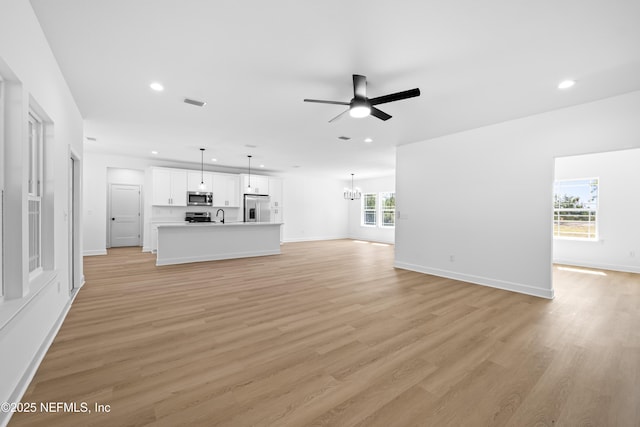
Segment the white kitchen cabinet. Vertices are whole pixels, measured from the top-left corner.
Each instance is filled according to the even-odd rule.
[[[249,174],[242,174],[242,193],[259,194],[269,194],[269,176],[256,175],[252,174],[250,176],[250,182],[251,186],[249,190]]]
[[[152,204],[158,206],[186,206],[187,178],[187,171],[183,170],[166,168],[152,168]]]
[[[213,192],[213,173],[209,172],[205,172],[201,173],[200,171],[189,171],[187,174],[187,191],[200,192],[198,191]],[[204,190],[200,190],[200,185],[203,180],[207,188]]]
[[[213,207],[240,207],[240,179],[239,175],[213,173],[213,180],[212,189],[213,195]]]

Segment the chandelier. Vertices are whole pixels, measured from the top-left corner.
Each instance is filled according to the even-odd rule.
[[[347,188],[344,189],[344,193],[343,193],[345,201],[346,200],[352,200],[361,199],[362,194],[359,188],[354,188],[354,184],[353,182],[354,178],[354,174],[352,173],[351,172],[351,176],[352,182],[351,189]]]

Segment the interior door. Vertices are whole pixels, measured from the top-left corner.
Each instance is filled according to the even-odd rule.
[[[111,184],[110,189],[111,211],[110,220],[110,247],[135,246],[140,246],[140,187],[137,185]]]

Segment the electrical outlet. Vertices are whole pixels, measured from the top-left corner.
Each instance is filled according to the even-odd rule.
[[[452,262],[455,262],[455,257],[454,255],[450,255],[449,259],[451,263]]]
[[[630,251],[629,253],[630,257],[635,257],[635,251]]]

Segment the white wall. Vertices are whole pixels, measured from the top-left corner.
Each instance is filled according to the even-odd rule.
[[[4,95],[9,95],[4,120],[6,137],[2,170],[7,198],[5,205],[4,228],[5,250],[5,276],[8,288],[23,290],[0,301],[0,402],[19,400],[64,317],[74,294],[70,294],[68,202],[69,157],[72,150],[82,163],[82,118],[28,0],[3,0],[0,15],[0,73],[11,87]],[[26,202],[27,116],[30,105],[39,107],[50,123],[46,141],[45,198],[53,202],[44,220],[50,233],[43,245],[47,247],[53,260],[46,275],[50,280],[29,283],[26,250],[28,238]],[[10,414],[0,412],[0,425],[6,424]],[[81,267],[80,256],[74,261]]]
[[[348,227],[349,237],[355,239],[394,244],[395,240],[395,227],[374,227],[361,225],[361,211],[362,200],[347,200],[343,202],[348,205]],[[358,180],[354,180],[354,187],[360,188],[363,193],[395,192],[395,175],[375,178]],[[351,182],[349,181],[346,187],[351,188]]]
[[[396,229],[395,263],[398,267],[549,298],[553,297],[551,278],[552,246],[552,201],[555,157],[640,147],[640,91],[568,108],[554,111],[399,147],[397,151],[396,186],[398,218]]]
[[[340,180],[329,179],[322,176],[309,176],[301,174],[292,174],[283,176],[283,209],[284,235],[282,239],[286,242],[348,238],[348,228],[346,218],[348,214],[348,206],[343,198],[344,181]]]
[[[553,248],[554,262],[568,264],[640,273],[640,150],[637,149],[558,158],[555,163],[555,176],[556,180],[599,177],[598,217],[597,221],[598,231],[598,242],[561,239],[554,239]]]
[[[345,185],[344,181],[327,179],[322,176],[306,176],[302,174],[283,175],[283,241],[323,240],[348,237],[348,228],[346,220],[348,208],[342,197],[342,191]],[[106,254],[107,242],[107,213],[108,169],[121,169],[145,170],[151,166],[158,166],[191,169],[199,169],[197,165],[158,160],[104,154],[87,150],[84,154],[83,192],[84,196],[83,246],[85,255],[97,255]],[[159,220],[175,220],[184,217],[184,210],[199,210],[192,207],[186,208],[152,207],[143,192],[144,217],[143,222],[143,248],[149,248],[149,223],[151,215]],[[228,220],[241,219],[240,209],[225,209],[225,215]],[[228,173],[239,173],[243,171],[226,168],[217,168],[205,167],[205,169]],[[144,184],[145,188],[150,188],[150,178],[146,176]]]
[[[182,163],[125,156],[112,155],[86,150],[84,154],[84,160],[85,166],[83,175],[84,213],[83,229],[84,245],[84,255],[99,255],[106,254],[108,230],[108,192],[110,180],[125,179],[139,184],[142,173],[143,179],[142,184],[144,189],[151,187],[144,177],[144,171],[151,166],[163,166],[190,169],[196,166]],[[152,212],[150,203],[143,190],[143,237],[149,233],[147,229],[149,219],[147,214]]]
[[[144,159],[130,157],[107,155],[95,152],[85,151],[84,156],[83,189],[84,203],[83,240],[84,255],[97,255],[106,254],[107,242],[107,227],[108,203],[109,171],[113,169],[142,171],[147,167],[149,162]],[[120,178],[124,178],[121,173],[116,173]]]

